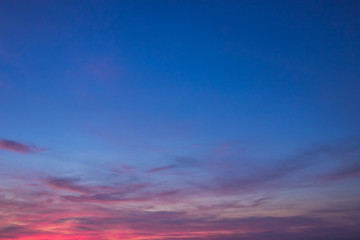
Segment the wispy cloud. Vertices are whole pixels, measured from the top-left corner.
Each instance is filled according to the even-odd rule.
[[[219,161],[227,161],[226,167],[216,168],[218,162],[197,156],[172,159],[174,164],[151,168],[146,171],[134,170],[134,175],[123,175],[98,179],[96,175],[89,177],[66,177],[70,175],[39,176],[34,179],[18,179],[27,187],[19,189],[1,189],[5,196],[0,196],[0,208],[2,212],[0,219],[0,238],[9,239],[13,238],[22,240],[34,238],[39,239],[74,239],[93,240],[97,239],[186,240],[204,240],[307,239],[355,240],[354,236],[359,236],[360,231],[353,226],[359,223],[358,205],[346,204],[347,208],[336,208],[325,201],[322,211],[311,208],[307,211],[296,211],[283,205],[279,197],[289,189],[295,189],[300,181],[314,186],[313,180],[324,175],[329,178],[328,182],[344,179],[353,179],[358,176],[357,160],[358,152],[356,143],[329,145],[308,149],[288,157],[280,158],[264,166],[259,162],[253,162],[249,165],[244,165],[235,158],[219,159]],[[309,207],[308,203],[301,203],[295,210]],[[185,181],[185,175],[177,176],[178,171],[182,174],[192,172]],[[307,187],[307,194],[314,193]],[[345,197],[340,204],[347,203]],[[322,168],[330,164],[332,168]],[[36,194],[40,192],[47,192],[47,194]],[[307,181],[305,175],[310,176]],[[15,222],[20,225],[11,224]]]
[[[172,169],[178,166],[174,164],[171,165],[169,165],[161,167],[153,168],[146,171],[148,173],[153,173],[162,171]]]
[[[53,188],[68,190],[83,193],[91,193],[92,191],[90,188],[79,184],[77,183],[81,180],[77,178],[62,178],[50,177],[46,179],[46,184]]]
[[[273,160],[263,165],[261,161],[245,162],[239,161],[241,156],[228,159],[226,167],[215,167],[223,163],[220,158],[217,162],[204,159],[186,158],[176,161],[179,167],[193,169],[208,175],[205,181],[197,179],[192,181],[193,186],[199,188],[199,191],[217,194],[233,195],[267,191],[278,191],[307,187],[314,187],[325,182],[316,180],[325,180],[328,182],[360,177],[360,141],[354,138],[331,144],[324,144],[319,146],[311,147],[289,156]]]
[[[44,148],[39,148],[35,146],[31,145],[29,145],[19,142],[11,140],[3,139],[1,140],[0,141],[0,149],[13,152],[25,154],[34,153],[44,151],[48,150]]]
[[[351,178],[360,178],[360,165],[351,165],[346,167],[325,175],[320,177],[321,180],[330,181],[338,181]]]

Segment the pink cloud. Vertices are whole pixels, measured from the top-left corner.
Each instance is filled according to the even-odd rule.
[[[320,213],[315,214],[291,215],[284,217],[269,214],[261,216],[249,215],[228,217],[221,214],[217,215],[217,210],[222,213],[235,211],[234,208],[259,208],[270,199],[266,197],[252,200],[247,203],[242,204],[237,201],[230,203],[224,202],[207,207],[200,207],[207,202],[193,202],[190,208],[173,208],[168,203],[168,197],[177,198],[183,205],[187,198],[180,191],[159,191],[159,189],[146,188],[144,192],[136,192],[143,189],[142,185],[136,184],[129,184],[102,186],[81,185],[81,179],[73,178],[57,178],[51,177],[47,179],[46,185],[56,188],[60,186],[68,190],[90,192],[79,195],[51,195],[52,201],[46,201],[50,195],[41,195],[37,198],[28,198],[34,193],[42,189],[42,184],[32,185],[15,194],[11,190],[3,191],[7,196],[0,196],[0,208],[3,212],[0,221],[0,239],[14,239],[25,240],[36,239],[40,240],[57,239],[69,240],[76,239],[88,240],[105,239],[122,239],[127,240],[136,239],[159,240],[223,240],[288,239],[329,239],[333,240],[344,239],[354,240],[359,234],[359,230],[345,222],[340,226],[330,218],[317,217]],[[165,210],[159,210],[156,206],[167,206]],[[327,234],[326,229],[334,229]],[[40,183],[45,182],[42,178]],[[354,210],[349,215],[354,214]]]
[[[46,151],[48,149],[42,148],[38,148],[34,146],[24,144],[16,141],[3,139],[4,140],[0,140],[0,149],[2,150],[25,154],[34,153],[42,151]]]
[[[239,173],[238,169],[211,169],[205,160],[193,158],[177,158],[173,164],[150,169],[147,172],[157,172],[157,177],[139,170],[133,171],[137,174],[128,179],[125,175],[112,178],[88,181],[81,178],[57,177],[38,178],[34,179],[21,177],[16,179],[20,187],[11,185],[11,188],[0,189],[0,209],[3,213],[0,217],[0,239],[38,240],[59,239],[68,240],[77,239],[87,240],[106,239],[141,240],[251,240],[266,239],[270,240],[289,239],[298,240],[303,239],[352,240],[359,239],[360,232],[356,224],[360,209],[357,201],[350,205],[345,196],[337,208],[325,201],[322,209],[312,209],[312,205],[307,202],[296,201],[291,203],[293,208],[281,201],[277,202],[280,198],[274,191],[297,187],[291,180],[292,175],[299,175],[313,163],[322,160],[324,156],[334,155],[335,150],[328,153],[331,149],[323,148],[282,159],[270,166],[264,167],[255,166],[249,175]],[[203,172],[211,173],[212,177],[192,183],[182,185],[183,179],[177,179],[179,184],[172,185],[167,182],[168,173],[163,179],[161,174],[166,170],[176,166],[178,171]],[[328,178],[336,180],[358,176],[357,158],[348,156],[344,161],[344,166]],[[156,177],[161,179],[161,183],[149,181]],[[339,156],[345,156],[347,151],[341,149]],[[259,195],[265,188],[266,194]],[[124,169],[131,168],[124,165]],[[236,167],[240,166],[232,163]],[[310,197],[312,192],[308,192]]]

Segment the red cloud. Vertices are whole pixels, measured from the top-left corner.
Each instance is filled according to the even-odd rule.
[[[46,150],[48,149],[40,148],[36,148],[38,147],[28,145],[15,141],[3,139],[4,140],[0,140],[0,149],[8,151],[10,151],[25,154],[33,153]]]

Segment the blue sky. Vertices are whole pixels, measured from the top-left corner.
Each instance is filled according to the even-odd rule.
[[[359,223],[358,206],[354,203],[359,197],[359,179],[360,87],[359,2],[352,1],[83,1],[1,1],[0,6],[0,170],[3,175],[3,207],[12,196],[21,202],[38,203],[44,199],[28,197],[37,192],[44,192],[44,198],[51,199],[50,209],[72,203],[77,211],[96,201],[97,207],[108,210],[88,213],[104,216],[111,209],[129,208],[125,218],[136,212],[146,215],[150,204],[160,220],[155,232],[137,225],[128,226],[120,233],[109,233],[114,227],[109,222],[109,232],[93,229],[81,236],[73,225],[67,230],[81,239],[135,239],[169,239],[176,234],[181,239],[251,239],[261,236],[262,222],[271,218],[269,230],[276,232],[276,239],[289,239],[292,229],[298,229],[299,217],[313,218],[304,209],[319,211],[319,204],[347,216],[349,209],[338,209],[334,206],[349,206],[356,215],[355,223]],[[260,216],[258,228],[244,230],[228,229],[218,222],[218,232],[212,232],[213,225],[206,221],[197,229],[189,226],[198,217],[206,218],[211,212],[220,221],[235,221],[234,226],[248,226],[253,219]],[[338,219],[328,212],[319,214],[315,228],[305,227],[300,235],[310,240],[318,229],[321,235]],[[161,225],[164,211],[182,223],[184,234],[164,231],[167,225]],[[217,210],[229,211],[234,208],[232,201],[243,202],[236,209],[248,208],[247,214],[221,215]],[[0,238],[6,238],[16,224],[1,219]],[[341,231],[350,232],[348,239],[355,239],[360,233],[345,223],[336,239],[346,239]],[[15,191],[9,181],[27,181],[32,187],[23,192]],[[280,206],[301,202],[311,195],[316,200],[285,212]],[[42,225],[26,225],[16,239],[28,239],[30,230],[40,230]],[[63,221],[53,218],[53,225],[37,237],[63,237],[48,230]],[[123,189],[122,196],[127,191],[132,201],[123,206],[115,189]],[[285,217],[294,219],[294,226],[278,227]],[[328,203],[329,196],[335,197],[344,196],[338,203]],[[138,200],[156,195],[160,199],[155,202]],[[196,207],[197,217],[187,215]],[[91,229],[85,220],[81,226]],[[184,203],[176,202],[173,198],[183,199]],[[25,210],[34,213],[43,209]],[[137,234],[142,229],[144,238]]]

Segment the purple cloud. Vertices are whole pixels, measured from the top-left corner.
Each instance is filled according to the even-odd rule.
[[[321,177],[322,180],[329,181],[339,181],[344,179],[353,178],[360,178],[360,165],[355,165],[353,166],[349,166],[343,169],[339,169],[339,170]]]
[[[61,197],[64,199],[73,202],[90,202],[105,203],[109,203],[128,202],[132,202],[145,201],[148,199],[142,198],[130,198],[119,195],[120,196],[109,194],[95,194],[93,195],[84,195],[78,196],[66,195]]]
[[[42,148],[38,148],[34,146],[24,144],[16,141],[3,139],[4,140],[0,140],[0,149],[7,151],[10,151],[18,153],[27,154],[34,153],[42,151],[46,151],[47,149]]]
[[[178,166],[174,164],[173,165],[163,166],[164,167],[153,168],[146,171],[148,173],[153,173],[162,171],[175,168],[176,167]]]
[[[81,179],[73,178],[64,178],[48,177],[50,178],[46,179],[46,182],[50,187],[59,189],[63,189],[77,192],[84,193],[91,193],[92,191],[90,188],[76,183]]]

